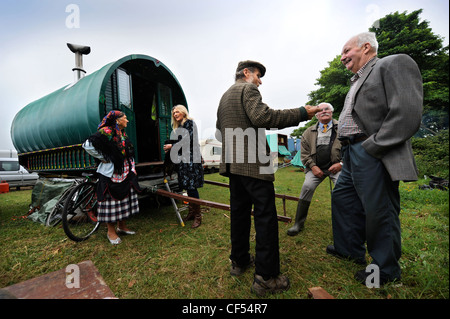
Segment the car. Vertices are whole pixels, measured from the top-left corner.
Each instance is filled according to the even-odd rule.
[[[0,182],[4,182],[8,183],[10,188],[15,186],[18,190],[21,187],[30,186],[34,186],[39,177],[38,173],[31,173],[21,166],[17,158],[0,158]]]

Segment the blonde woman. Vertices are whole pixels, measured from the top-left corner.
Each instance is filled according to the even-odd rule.
[[[168,156],[170,155],[173,163],[177,166],[178,180],[180,187],[186,190],[189,197],[199,198],[199,194],[197,189],[203,186],[204,180],[203,168],[201,161],[200,148],[198,140],[198,135],[196,126],[193,120],[189,115],[187,108],[182,105],[176,105],[172,110],[172,125],[173,131],[171,135],[171,142],[163,147]],[[201,224],[202,218],[200,210],[200,205],[194,204],[189,204],[189,212],[184,220],[194,220],[191,228],[198,228]]]

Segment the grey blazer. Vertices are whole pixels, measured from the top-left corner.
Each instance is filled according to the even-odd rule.
[[[268,107],[262,100],[261,95],[256,85],[238,80],[225,92],[220,101],[217,113],[216,132],[216,138],[222,142],[222,155],[220,167],[220,174],[228,177],[230,173],[238,175],[246,176],[268,181],[274,181],[274,177],[272,164],[269,160],[270,154],[266,139],[265,129],[275,128],[280,129],[291,126],[296,126],[301,121],[308,120],[307,110],[303,107],[283,110],[275,110]]]
[[[418,172],[411,146],[410,138],[418,131],[421,121],[423,105],[423,85],[420,70],[412,58],[404,54],[390,56],[380,59],[376,59],[366,68],[357,84],[354,107],[352,115],[357,124],[369,138],[361,144],[370,155],[381,160],[393,181],[410,181],[417,180]]]

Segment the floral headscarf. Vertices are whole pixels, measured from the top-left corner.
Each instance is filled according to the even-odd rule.
[[[103,119],[99,125],[97,129],[101,134],[106,136],[109,141],[113,141],[124,156],[126,155],[126,142],[127,136],[125,132],[120,129],[117,123],[117,119],[125,115],[122,111],[116,111],[112,110]]]

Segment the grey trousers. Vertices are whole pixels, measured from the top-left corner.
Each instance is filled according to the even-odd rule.
[[[321,178],[315,176],[311,170],[305,174],[305,179],[301,189],[300,196],[299,198],[309,202],[311,202],[312,199],[315,191],[318,186],[322,181],[328,177],[328,176],[325,176]],[[329,175],[330,178],[334,185],[335,185],[339,176],[341,172],[337,172],[339,173]]]

